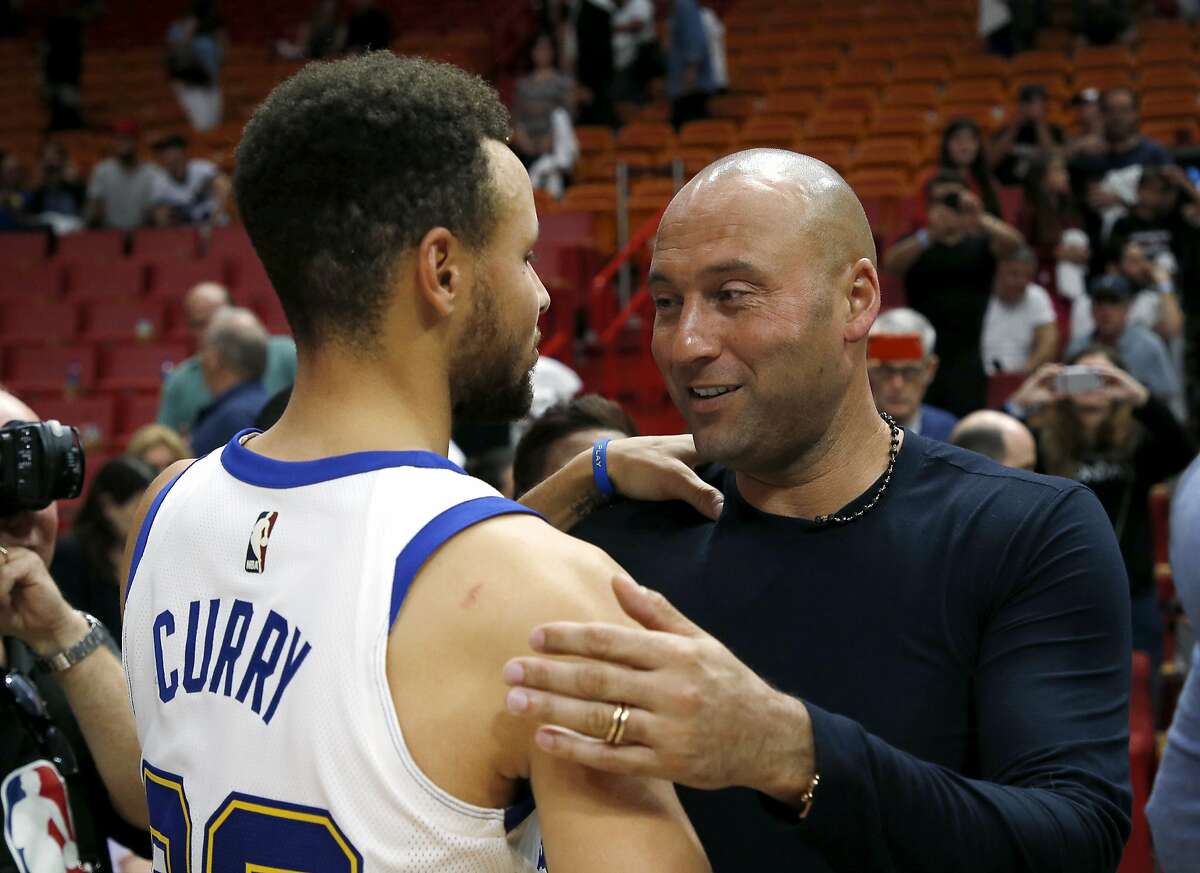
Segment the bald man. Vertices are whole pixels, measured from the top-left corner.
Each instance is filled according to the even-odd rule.
[[[1005,413],[993,410],[980,410],[963,418],[952,431],[949,441],[954,445],[983,455],[1005,466],[1031,471],[1037,468],[1037,447],[1035,438],[1027,426],[1018,419]]]
[[[269,335],[255,314],[246,308],[224,307],[214,315],[205,333],[198,355],[205,384],[213,400],[198,413],[191,437],[192,450],[198,457],[226,444],[236,433],[252,426],[270,397],[263,384],[269,353]]]
[[[872,235],[859,201],[838,174],[817,160],[784,151],[755,150],[729,156],[704,170],[675,197],[660,223],[649,279],[656,312],[652,343],[655,359],[709,466],[700,475],[726,495],[716,523],[682,507],[625,501],[600,510],[574,529],[660,594],[619,579],[613,586],[623,607],[644,629],[554,622],[535,629],[530,643],[543,654],[581,656],[571,663],[535,655],[513,659],[505,666],[509,710],[540,725],[535,740],[548,752],[607,771],[658,776],[682,784],[681,797],[717,871],[1099,871],[1116,869],[1129,828],[1126,701],[1130,658],[1128,584],[1110,524],[1093,494],[1076,483],[998,467],[977,455],[895,428],[874,406],[866,368],[866,341],[880,298]],[[623,746],[601,742],[618,703],[627,709]]]
[[[177,365],[167,376],[164,382],[157,418],[158,422],[185,434],[189,433],[201,410],[213,402],[213,397],[205,382],[199,358],[194,355]],[[232,304],[227,287],[214,282],[203,282],[190,289],[182,302],[189,335],[195,345],[199,346],[214,315],[221,309]],[[268,397],[294,384],[296,369],[295,342],[289,336],[273,336],[269,338],[267,366],[262,381]]]

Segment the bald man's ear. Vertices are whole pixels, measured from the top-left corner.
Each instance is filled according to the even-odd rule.
[[[463,288],[464,247],[451,231],[443,227],[436,227],[427,232],[417,245],[415,272],[417,294],[438,316],[447,317],[452,313]]]
[[[865,339],[880,310],[881,296],[879,277],[875,267],[869,259],[861,258],[851,267],[847,295],[846,322],[844,328],[844,337],[847,343],[855,343]]]

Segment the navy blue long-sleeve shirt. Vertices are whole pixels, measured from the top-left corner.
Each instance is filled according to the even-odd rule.
[[[679,792],[716,870],[862,873],[964,871],[1091,873],[1116,869],[1129,831],[1128,716],[1130,624],[1126,572],[1108,520],[1093,494],[1078,483],[1004,468],[972,453],[907,433],[886,496],[859,520],[841,527],[760,513],[740,498],[733,473],[714,467],[701,474],[726,494],[725,510],[715,524],[681,504],[618,503],[593,515],[573,532],[605,549],[641,583],[657,588],[772,685],[805,701],[811,714],[820,782],[811,814],[804,822],[784,820],[750,789]],[[842,511],[853,512],[871,498],[874,488]]]

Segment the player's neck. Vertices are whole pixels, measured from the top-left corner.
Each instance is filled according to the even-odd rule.
[[[852,392],[853,399],[844,404],[821,439],[785,469],[769,473],[738,473],[737,486],[743,498],[760,511],[789,517],[806,518],[835,513],[867,491],[887,468],[889,461],[890,429],[878,414],[868,390]]]
[[[296,382],[286,410],[278,423],[252,443],[254,451],[281,460],[306,460],[365,451],[429,451],[445,455],[450,441],[451,411],[447,379],[426,365],[407,368],[376,367],[352,356],[326,353],[316,360],[303,355],[298,359]]]

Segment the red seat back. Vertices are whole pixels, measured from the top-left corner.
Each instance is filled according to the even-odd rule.
[[[85,336],[90,340],[99,342],[128,341],[149,341],[160,338],[163,334],[165,323],[165,306],[161,301],[143,300],[114,300],[110,301],[94,301],[87,306]]]
[[[0,306],[0,341],[8,343],[35,344],[39,343],[56,344],[70,343],[75,340],[78,334],[79,315],[75,304],[68,301],[33,301],[27,302],[9,301]]]
[[[83,391],[93,387],[96,377],[96,349],[91,346],[50,346],[46,347],[18,346],[8,349],[4,380],[8,389],[19,395],[32,391],[64,391],[71,393],[77,390]]]

